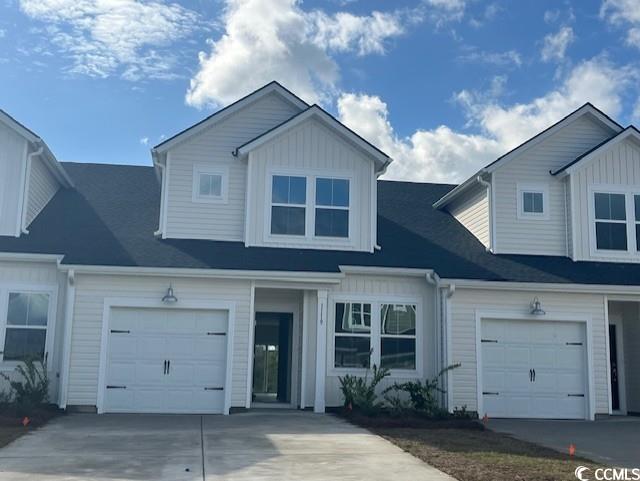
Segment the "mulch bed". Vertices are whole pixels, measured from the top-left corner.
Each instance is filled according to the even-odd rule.
[[[62,414],[62,411],[52,405],[39,408],[33,411],[28,417],[29,421],[25,426],[23,423],[24,417],[18,414],[15,409],[9,406],[0,406],[0,447],[3,447],[19,437],[47,423],[49,420]]]

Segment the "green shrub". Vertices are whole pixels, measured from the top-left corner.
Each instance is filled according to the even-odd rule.
[[[368,371],[364,377],[360,377],[349,374],[339,378],[340,386],[344,399],[344,406],[354,410],[358,410],[367,415],[373,415],[381,408],[382,403],[378,401],[378,397],[375,391],[377,386],[383,379],[389,375],[389,370],[384,368],[378,368],[375,364],[372,369],[372,377],[369,382]]]
[[[0,376],[9,382],[11,389],[10,397],[19,415],[29,415],[37,408],[49,402],[48,391],[49,393],[49,380],[47,370],[47,361],[46,356],[44,360],[29,358],[23,360],[16,368],[19,379],[15,380],[0,372]]]
[[[438,399],[438,394],[446,392],[439,387],[439,381],[443,374],[460,366],[460,364],[456,364],[448,367],[439,372],[437,376],[432,379],[423,381],[418,380],[401,383],[395,383],[384,391],[387,399],[394,399],[387,395],[390,391],[398,393],[405,392],[409,398],[411,408],[423,415],[435,418],[445,417],[448,415],[447,411],[441,408]]]

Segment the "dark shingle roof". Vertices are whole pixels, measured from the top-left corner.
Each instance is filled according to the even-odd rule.
[[[159,239],[152,236],[158,223],[160,188],[152,167],[65,163],[64,167],[75,182],[76,189],[61,189],[28,229],[31,233],[20,238],[0,237],[0,252],[64,254],[64,264],[122,266],[337,272],[339,265],[354,265],[434,269],[441,277],[485,280],[560,283],[640,285],[640,264],[574,262],[567,258],[547,256],[493,255],[448,213],[433,208],[432,204],[455,186],[451,185],[381,181],[378,185],[379,218],[378,223],[380,251],[372,253],[253,247],[245,248],[243,243],[200,240]]]

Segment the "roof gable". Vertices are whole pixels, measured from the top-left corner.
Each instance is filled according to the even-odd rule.
[[[234,155],[239,156],[245,156],[251,151],[263,145],[295,127],[312,118],[319,121],[331,130],[346,139],[374,160],[377,166],[376,171],[383,172],[392,160],[389,156],[340,122],[334,117],[317,105],[314,104],[296,115],[240,146],[235,149]]]
[[[470,186],[476,183],[481,176],[492,173],[501,167],[526,151],[536,146],[565,127],[582,117],[588,115],[611,131],[612,135],[618,134],[624,128],[592,104],[588,102],[579,108],[557,122],[500,157],[477,172],[472,176],[435,203],[434,207],[439,208],[443,207],[463,192]]]
[[[197,123],[189,127],[169,138],[152,148],[152,155],[155,157],[166,152],[174,146],[209,128],[250,104],[263,97],[273,93],[277,94],[300,110],[307,109],[309,105],[290,91],[277,82],[273,81],[268,84],[216,112]]]
[[[626,140],[631,140],[640,146],[640,132],[635,126],[630,126],[594,147],[559,169],[550,173],[555,176],[560,175],[568,175],[587,166],[590,162]]]

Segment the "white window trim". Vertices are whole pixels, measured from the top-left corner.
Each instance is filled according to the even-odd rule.
[[[589,240],[590,252],[591,257],[598,258],[612,258],[623,259],[629,261],[640,260],[640,252],[636,249],[635,214],[634,195],[640,195],[640,187],[623,185],[607,185],[597,184],[589,186],[588,193]],[[625,194],[625,200],[626,227],[627,241],[627,251],[622,251],[602,249],[597,249],[596,230],[595,207],[595,193]],[[622,221],[610,221],[614,223],[622,223]],[[604,219],[603,222],[609,222]]]
[[[49,297],[49,302],[47,316],[47,323],[45,341],[45,352],[48,358],[48,371],[52,373],[54,364],[53,359],[53,355],[57,306],[57,296],[58,290],[57,286],[43,285],[15,284],[0,284],[0,351],[4,350],[5,339],[6,335],[8,311],[9,293],[47,294]],[[14,371],[21,361],[4,361],[3,354],[0,354],[0,371],[8,372]]]
[[[517,183],[517,218],[520,220],[548,220],[550,216],[549,209],[549,188],[548,184],[542,183]],[[526,192],[537,193],[542,193],[543,203],[543,213],[536,213],[524,212],[523,194]]]
[[[193,166],[192,197],[192,201],[195,203],[207,203],[228,204],[229,167],[224,166],[216,166],[197,164]],[[201,174],[216,175],[221,175],[221,196],[204,196],[199,194],[199,180]]]
[[[331,296],[328,303],[329,335],[327,345],[327,376],[335,377],[349,374],[363,376],[370,372],[374,365],[380,367],[381,336],[380,327],[381,320],[380,309],[381,304],[411,304],[416,306],[416,369],[390,369],[390,378],[423,378],[424,366],[424,326],[425,322],[422,299],[415,297],[383,296],[371,296],[354,294],[346,295]],[[362,303],[371,304],[371,332],[370,336],[354,333],[354,337],[370,337],[370,347],[372,351],[369,369],[363,368],[349,368],[335,367],[335,303]],[[352,334],[346,333],[342,336],[339,332],[338,337],[351,336]],[[415,336],[405,336],[409,339]],[[387,336],[391,337],[403,337],[401,336]]]
[[[306,170],[280,168],[267,171],[265,178],[264,227],[263,239],[265,243],[276,243],[283,242],[317,244],[329,244],[338,247],[353,247],[356,239],[354,224],[354,206],[353,197],[357,187],[353,176],[343,171]],[[316,204],[315,199],[317,178],[327,178],[345,180],[349,181],[349,226],[348,237],[315,236],[315,214]],[[302,205],[292,204],[272,204],[272,198],[273,176],[280,176],[306,177],[305,231],[305,235],[271,234],[271,214],[273,205],[279,205],[293,207],[303,207]],[[326,206],[317,206],[321,209]]]

